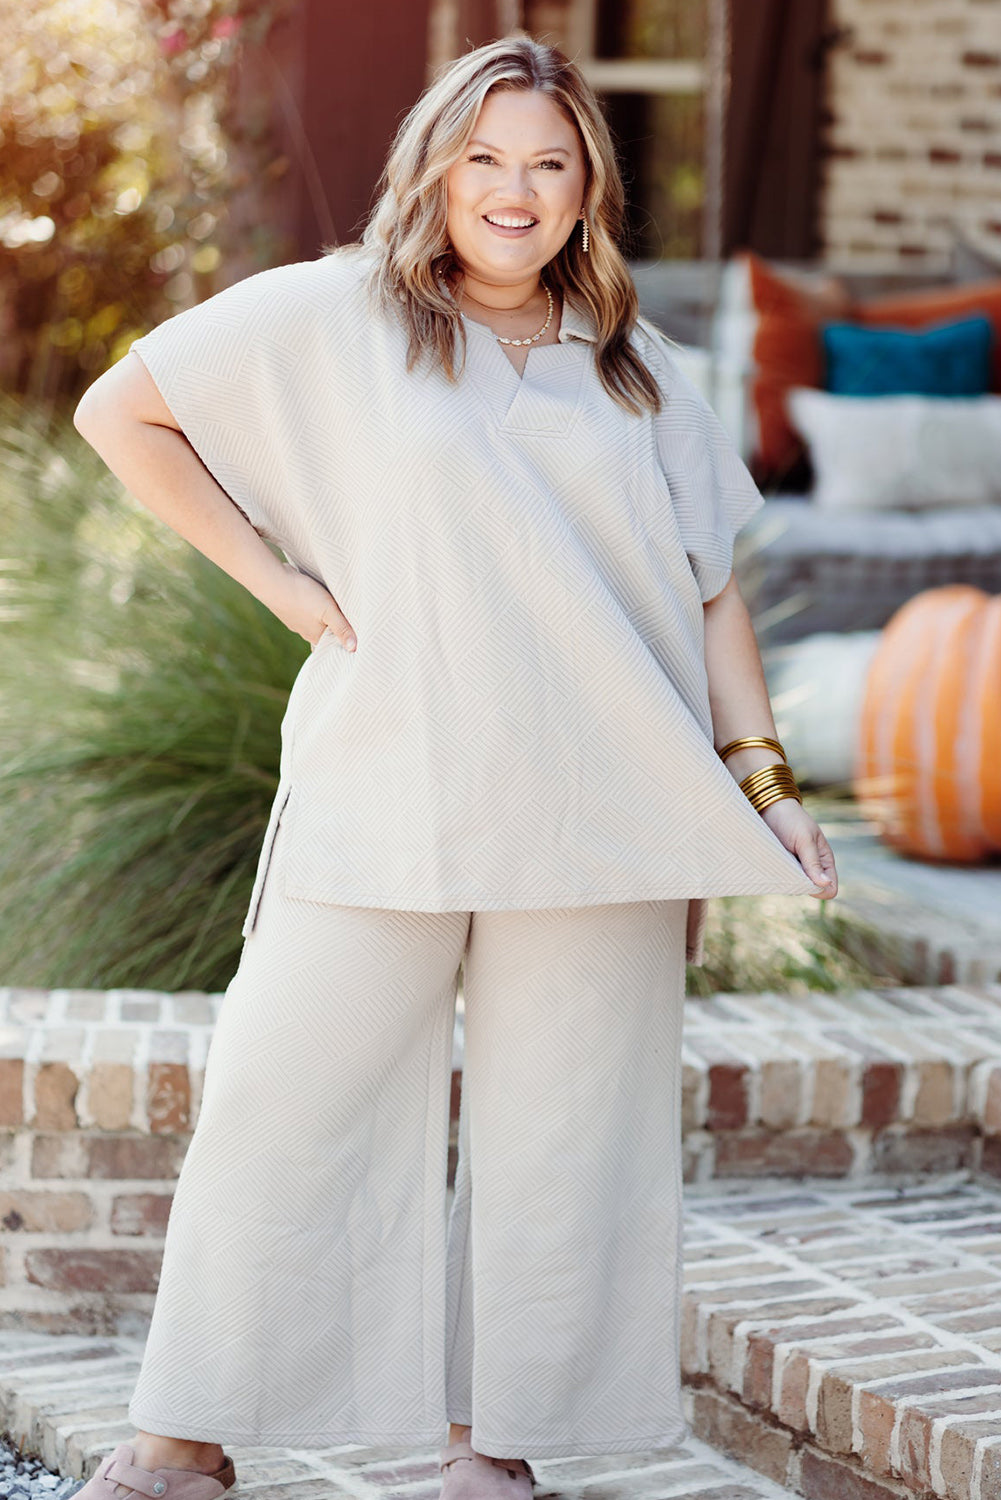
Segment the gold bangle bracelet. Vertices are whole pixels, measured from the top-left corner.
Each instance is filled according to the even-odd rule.
[[[791,769],[783,763],[773,763],[749,773],[740,782],[741,789],[750,792],[779,781],[789,783],[794,783],[794,778]]]
[[[740,785],[742,791],[749,797],[753,799],[759,792],[766,792],[777,786],[796,787],[795,779],[790,775],[786,777],[770,775],[765,777],[757,777],[753,780],[746,778]]]
[[[792,773],[786,764],[773,764],[751,773],[739,783],[741,789],[752,803],[756,811],[761,812],[773,802],[790,795],[802,804],[802,798]]]
[[[802,797],[797,789],[775,788],[773,792],[761,796],[752,804],[757,812],[761,813],[775,802],[793,796],[802,806]]]
[[[717,753],[724,762],[730,754],[741,748],[766,748],[776,751],[787,763],[787,758],[783,747],[777,740],[763,736],[747,736],[732,740],[722,747]]]

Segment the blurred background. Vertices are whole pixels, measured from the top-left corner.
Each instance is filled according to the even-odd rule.
[[[763,925],[739,899],[715,903],[705,972],[690,976],[695,989],[831,987],[857,980],[1001,973],[997,599],[1001,577],[1001,6],[992,0],[568,0],[30,0],[0,0],[0,620],[0,982],[223,988],[239,955],[239,927],[277,774],[278,724],[305,646],[127,497],[70,425],[80,392],[151,326],[244,276],[359,235],[395,127],[436,68],[467,48],[520,26],[565,48],[597,88],[615,137],[629,198],[626,245],[645,312],[679,343],[679,359],[720,413],[767,500],[739,542],[738,569],[762,644],[781,734],[848,879],[831,909],[779,901]],[[962,724],[935,684],[971,672]],[[935,773],[922,772],[914,744],[938,735]],[[923,685],[885,665],[895,649]]]

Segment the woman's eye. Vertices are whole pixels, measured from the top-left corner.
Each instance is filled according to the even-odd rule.
[[[484,153],[479,153],[468,158],[469,162],[476,163],[484,162],[487,163],[493,163],[495,159],[491,155]],[[556,159],[545,159],[538,165],[548,168],[554,168],[557,170],[563,170],[564,164],[560,161]]]

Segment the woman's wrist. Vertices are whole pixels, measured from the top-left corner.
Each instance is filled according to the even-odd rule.
[[[287,611],[293,582],[294,570],[282,560],[255,534],[255,540],[260,545],[249,548],[239,581],[267,608],[280,617]]]
[[[755,746],[736,750],[726,758],[725,765],[738,782],[748,775],[769,765],[782,764],[782,758],[773,750]]]
[[[743,791],[758,812],[762,813],[779,801],[791,798],[801,802],[802,798],[786,759],[784,749],[774,734],[768,735],[752,735],[735,737],[718,747],[719,752]]]

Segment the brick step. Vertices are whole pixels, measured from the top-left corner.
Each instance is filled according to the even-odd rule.
[[[691,1441],[655,1454],[555,1460],[538,1464],[543,1494],[656,1500],[773,1500],[792,1495],[827,1500],[999,1500],[1001,1485],[1001,1188],[988,1179],[956,1174],[936,1182],[705,1184],[686,1192],[686,1268],[681,1347]],[[13,1334],[6,1335],[0,1361],[0,1426],[62,1474],[89,1475],[104,1452],[130,1433],[126,1407],[142,1351],[141,1339]],[[438,1491],[433,1453],[350,1448],[318,1452],[253,1449],[234,1455],[251,1492],[294,1498],[334,1491],[364,1497],[377,1492],[433,1500]]]
[[[13,1334],[6,1337],[0,1357],[0,1427],[18,1447],[41,1454],[48,1467],[64,1476],[88,1478],[108,1451],[134,1433],[127,1416],[128,1395],[138,1370],[142,1344],[136,1339]],[[536,1460],[529,1457],[538,1479],[535,1500],[708,1500],[793,1500],[791,1491],[693,1436],[677,1448],[651,1453]],[[406,1451],[348,1446],[326,1450],[293,1450],[269,1448],[229,1448],[238,1476],[236,1495],[267,1500],[327,1500],[333,1496],[367,1500],[438,1500],[440,1481],[436,1448]]]
[[[980,1168],[1001,1176],[1001,983],[979,985],[905,986],[798,995],[724,994],[688,1001],[685,1020],[683,1121],[686,1181],[766,1175],[835,1177]]]
[[[688,1189],[682,1364],[693,1402],[691,1420],[695,1433],[812,1500],[997,1500],[1001,1493],[1001,1190],[993,1181],[957,1175],[927,1184],[770,1184],[726,1189],[719,1183]]]
[[[683,1126],[687,1136],[709,1133],[725,1142],[707,1170],[728,1175],[782,1166],[754,1151],[755,1133],[816,1132],[813,1161],[804,1154],[799,1170],[829,1173],[880,1168],[899,1170],[965,1165],[939,1153],[887,1160],[893,1148],[885,1142],[875,1159],[858,1160],[842,1139],[845,1132],[906,1126],[914,1132],[977,1131],[991,1137],[1001,1136],[1001,983],[887,987],[794,995],[726,993],[686,1001]],[[222,998],[219,994],[0,989],[0,1130],[129,1132],[155,1136],[189,1132],[197,1117],[206,1052]],[[459,994],[452,1069],[462,1075],[463,1010]],[[732,1148],[740,1131],[751,1131],[746,1154]],[[699,1152],[696,1177],[708,1174]]]

